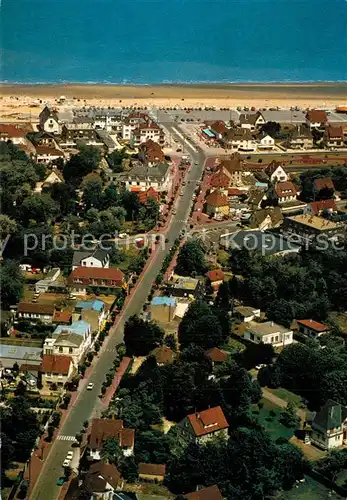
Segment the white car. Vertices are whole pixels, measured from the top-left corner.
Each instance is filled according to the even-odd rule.
[[[69,451],[67,454],[66,459],[67,460],[71,461],[73,457],[73,451]]]
[[[69,467],[70,465],[71,460],[65,459],[63,463],[63,467]]]
[[[262,368],[266,367],[266,364],[258,364],[260,365],[256,365],[256,369],[259,370]]]
[[[92,390],[94,386],[94,383],[90,382],[87,386],[87,390]]]

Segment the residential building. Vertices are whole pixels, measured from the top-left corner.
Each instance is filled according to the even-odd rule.
[[[159,322],[169,322],[173,320],[175,314],[177,303],[176,299],[174,297],[162,296],[157,296],[152,299],[150,306],[150,319]]]
[[[64,143],[69,144],[76,144],[76,141],[81,140],[86,141],[90,141],[95,142],[97,138],[96,132],[93,127],[92,123],[84,122],[86,123],[65,123],[62,128],[62,131],[61,135]]]
[[[64,159],[64,154],[61,150],[52,148],[48,146],[36,146],[36,159],[37,163],[50,164],[50,163],[59,159]]]
[[[218,288],[223,281],[225,277],[223,270],[219,268],[208,271],[205,275],[208,280],[213,288]]]
[[[139,158],[145,165],[149,166],[153,166],[159,163],[165,163],[165,155],[162,150],[159,144],[150,139],[140,145],[138,154]]]
[[[104,326],[109,314],[109,309],[104,302],[100,300],[95,299],[93,300],[82,301],[78,300],[75,306],[75,311],[81,315],[81,319],[91,325],[91,332],[100,332]]]
[[[163,482],[165,477],[166,467],[164,464],[139,463],[138,469],[139,475],[139,479],[152,482],[161,483]]]
[[[320,191],[325,190],[332,190],[332,192],[335,192],[335,187],[333,182],[331,178],[319,178],[314,180],[313,185],[315,192],[319,193]]]
[[[113,500],[115,497],[115,492],[121,490],[123,487],[123,481],[120,473],[115,465],[107,463],[102,460],[91,465],[85,476],[83,486],[89,492],[90,498],[101,500]]]
[[[58,116],[57,110],[53,109],[46,105],[39,115],[39,125],[41,130],[55,135],[60,135],[61,131],[61,127],[60,122]]]
[[[166,293],[171,296],[178,297],[190,297],[197,298],[202,296],[204,291],[204,286],[202,282],[198,279],[176,275],[172,275],[170,279],[166,284]]]
[[[341,126],[334,126],[330,125],[326,128],[324,136],[324,142],[327,147],[334,148],[344,147],[345,146],[344,142],[344,138],[343,127]]]
[[[40,321],[44,323],[52,323],[53,318],[55,311],[54,305],[37,303],[31,302],[20,301],[18,305],[17,312],[17,318],[20,320],[28,320],[31,322],[35,322]]]
[[[68,283],[72,293],[86,295],[89,289],[94,290],[100,290],[105,294],[113,294],[121,288],[125,288],[126,286],[123,272],[117,268],[97,268],[80,266],[73,270],[68,278]]]
[[[204,355],[210,359],[211,359],[213,365],[222,363],[227,361],[228,357],[227,353],[216,347],[214,347],[204,352],[206,353]]]
[[[43,187],[48,187],[54,184],[59,183],[63,183],[64,181],[63,177],[58,170],[52,170],[43,182],[40,182],[36,183],[35,191],[37,192],[41,192]]]
[[[134,166],[130,171],[119,174],[118,179],[120,183],[126,187],[130,192],[133,187],[138,189],[138,191],[146,191],[152,187],[158,192],[168,192],[171,186],[171,169],[169,165],[165,163],[162,163],[151,167],[141,166]]]
[[[228,197],[224,194],[218,189],[211,192],[206,198],[206,213],[210,216],[217,217],[215,216],[228,217],[230,212]]]
[[[315,110],[309,110],[306,115],[306,122],[308,126],[312,129],[313,128],[320,129],[324,129],[327,123],[328,119],[326,111],[322,110],[318,110],[314,109]]]
[[[53,318],[53,324],[71,325],[72,319],[72,313],[69,311],[55,311]]]
[[[209,183],[210,187],[219,189],[226,190],[229,188],[230,184],[230,177],[225,173],[221,170],[219,170],[211,176]]]
[[[269,135],[264,132],[257,137],[257,146],[259,150],[270,150],[274,149],[275,145],[275,139]]]
[[[158,124],[153,121],[148,120],[144,123],[139,124],[135,129],[131,131],[130,139],[130,143],[135,147],[139,146],[149,140],[151,140],[157,143],[163,147],[165,143],[165,135],[163,130]]]
[[[26,136],[26,132],[22,129],[15,125],[11,124],[6,124],[2,123],[1,125],[0,123],[0,141],[11,141],[14,145],[26,144],[27,142]]]
[[[64,355],[69,355],[72,359],[75,366],[77,366],[87,350],[91,345],[92,341],[91,330],[91,325],[85,321],[79,320],[71,323],[71,325],[58,325],[53,333],[50,337],[46,337],[43,348],[45,354]]]
[[[238,306],[234,308],[234,312],[235,316],[245,323],[248,323],[256,319],[256,318],[260,318],[261,313],[260,309],[252,308],[254,307],[244,306]]]
[[[319,411],[313,414],[312,422],[311,426],[312,430],[310,439],[313,444],[324,450],[330,450],[342,446],[343,444],[347,444],[347,407],[341,405],[333,400],[329,399]]]
[[[264,200],[266,200],[266,196],[263,190],[255,188],[256,189],[250,189],[249,193],[248,204],[250,206],[251,210],[256,210],[261,208],[262,202]]]
[[[182,428],[198,443],[203,443],[215,437],[228,439],[228,431],[229,425],[220,406],[219,406],[191,414],[186,417],[182,423]]]
[[[307,244],[315,241],[324,244],[330,240],[338,240],[344,228],[340,223],[336,223],[318,216],[302,214],[284,218],[282,226],[282,233],[287,238],[295,239],[298,244]]]
[[[54,383],[57,387],[63,387],[66,382],[68,381],[74,370],[74,367],[72,359],[70,356],[62,355],[44,354],[42,358],[41,369],[42,380],[42,384],[44,389],[50,389]]]
[[[221,493],[217,485],[211,485],[213,486],[204,487],[197,489],[197,491],[189,493],[186,493],[184,496],[186,500],[223,500],[222,494]]]
[[[40,280],[35,283],[35,292],[38,293],[44,293],[48,291],[51,287],[53,288],[60,285],[64,288],[65,288],[63,283],[58,281],[59,275],[60,277],[61,272],[60,268],[53,268],[45,275],[44,279]]]
[[[23,364],[29,364],[37,366],[41,365],[42,353],[42,347],[38,347],[35,343],[35,347],[31,347],[32,343],[31,341],[29,345],[24,342],[20,345],[15,345],[10,341],[6,339],[1,339],[0,348],[0,370],[6,368],[12,368],[16,362],[20,367]]]
[[[110,260],[109,253],[99,248],[97,248],[91,251],[75,251],[73,255],[72,269],[74,270],[78,267],[108,268],[109,268]]]
[[[250,320],[247,324],[244,334],[244,338],[251,341],[255,343],[259,343],[270,344],[275,347],[279,347],[288,345],[293,342],[293,331],[286,328],[271,321],[260,323],[258,323]]]
[[[232,128],[227,131],[224,136],[223,140],[223,144],[225,148],[237,151],[245,151],[243,152],[251,151],[255,151],[257,146],[256,141],[254,140],[250,131],[248,128]]]
[[[217,140],[221,141],[224,137],[224,136],[228,131],[229,129],[226,127],[225,122],[221,121],[215,121],[209,127],[214,134]]]
[[[297,194],[298,194],[296,189],[293,183],[289,181],[285,181],[287,182],[280,182],[276,183],[275,188],[275,193],[279,204],[285,204],[296,200]]]
[[[284,169],[283,165],[280,163],[274,160],[267,165],[264,170],[265,174],[267,175],[271,182],[272,183],[280,182],[284,182],[288,181],[288,176]]]
[[[217,165],[216,170],[218,172],[220,171],[224,173],[229,177],[230,181],[230,186],[235,186],[242,185],[242,175],[244,171],[244,168],[242,163],[241,158],[238,154],[234,154],[230,159],[223,160]]]
[[[175,357],[174,351],[168,347],[162,346],[155,348],[151,353],[156,359],[158,366],[162,366],[167,364],[171,364],[174,360],[174,355]]]
[[[160,203],[160,196],[158,192],[157,194],[157,191],[151,187],[146,191],[138,191],[137,189],[133,191],[134,188],[131,189],[131,191],[136,192],[137,192],[139,202],[142,204],[146,204],[150,198],[158,203]]]
[[[312,338],[316,338],[324,334],[329,333],[329,327],[326,325],[322,323],[316,321],[312,319],[304,319],[302,320],[296,320],[296,323],[298,327],[299,332],[307,336]]]
[[[304,210],[304,214],[308,214],[318,216],[325,212],[331,214],[338,211],[336,203],[337,202],[333,199],[329,199],[327,200],[316,201],[314,202],[308,203]]]
[[[292,149],[313,149],[313,137],[311,131],[311,127],[306,124],[301,124],[296,127],[291,133],[289,141],[289,147]]]
[[[274,207],[269,207],[265,209],[261,209],[253,212],[250,218],[249,223],[250,228],[258,228],[262,231],[265,231],[271,228],[275,228],[280,226],[283,221],[283,216],[280,206]]]
[[[123,120],[122,129],[122,138],[125,140],[130,141],[132,133],[140,124],[145,124],[149,119],[148,115],[143,113],[131,113]]]
[[[240,124],[242,128],[246,128],[252,131],[253,131],[258,127],[264,124],[265,124],[265,120],[261,112],[257,111],[256,113],[242,114],[241,114],[239,118]]]
[[[101,453],[104,441],[108,439],[114,439],[118,441],[119,445],[122,449],[124,456],[129,456],[133,455],[134,450],[135,430],[133,429],[124,428],[123,424],[123,420],[95,418],[92,421],[90,433],[88,437],[88,455],[91,460],[100,460],[101,456]]]

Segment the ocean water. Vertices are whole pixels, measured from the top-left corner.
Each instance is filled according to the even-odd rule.
[[[1,26],[1,55],[0,80],[11,82],[92,82],[141,84],[179,82],[234,82],[347,81],[347,0],[0,0]]]

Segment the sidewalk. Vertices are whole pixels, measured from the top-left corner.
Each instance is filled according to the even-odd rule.
[[[121,362],[116,374],[111,385],[111,386],[108,387],[106,392],[102,399],[102,403],[105,408],[107,408],[119,385],[123,376],[128,368],[132,360],[132,358],[126,357],[124,357]]]

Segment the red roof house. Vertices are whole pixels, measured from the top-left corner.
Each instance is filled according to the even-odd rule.
[[[230,179],[228,175],[222,171],[219,171],[213,175],[210,180],[210,186],[214,188],[222,188],[226,189],[229,187],[230,183]]]
[[[96,268],[80,266],[73,270],[68,278],[68,282],[72,290],[77,293],[81,291],[85,293],[87,287],[95,287],[104,289],[114,289],[123,287],[125,285],[124,278],[124,274],[119,268]]]
[[[335,191],[335,187],[331,178],[319,178],[314,180],[314,190],[316,191],[320,191],[324,189],[331,189],[334,191]]]
[[[62,355],[44,354],[42,358],[41,367],[41,372],[44,374],[52,374],[63,375],[67,376],[70,372],[72,364],[72,359],[70,356]]]
[[[224,272],[220,269],[215,269],[207,272],[205,275],[210,281],[213,286],[214,283],[218,283],[223,281],[225,276]]]
[[[326,325],[322,323],[316,321],[312,319],[305,319],[303,320],[296,320],[299,330],[299,332],[314,338],[318,337],[321,335],[329,332],[329,327]]]
[[[220,406],[212,408],[206,410],[188,415],[187,420],[189,429],[197,441],[203,441],[217,435],[227,438],[228,434],[227,432],[229,425]]]
[[[88,437],[88,446],[91,457],[96,460],[100,459],[100,453],[104,441],[108,439],[115,439],[119,441],[119,445],[123,450],[124,455],[128,456],[133,454],[135,435],[135,429],[128,429],[123,427],[123,420],[93,418],[90,434]]]
[[[202,488],[194,492],[188,493],[184,495],[187,500],[223,500],[223,498],[221,493],[217,485],[212,485],[214,486],[209,486],[205,488]]]
[[[218,348],[217,347],[213,347],[205,352],[205,355],[211,359],[213,363],[221,363],[227,361],[228,357],[228,356],[225,352]]]
[[[324,200],[312,202],[309,204],[308,209],[313,215],[320,215],[321,212],[325,210],[331,212],[336,212],[337,210],[337,206],[335,200],[331,199],[327,200]]]
[[[328,119],[326,112],[327,111],[321,110],[309,110],[306,115],[306,119],[307,121],[311,126],[312,127],[317,126],[324,125],[327,123]]]
[[[297,191],[293,183],[289,181],[285,181],[287,182],[279,182],[276,184],[275,191],[277,198],[278,196],[279,203],[284,203],[295,200],[297,195]]]

